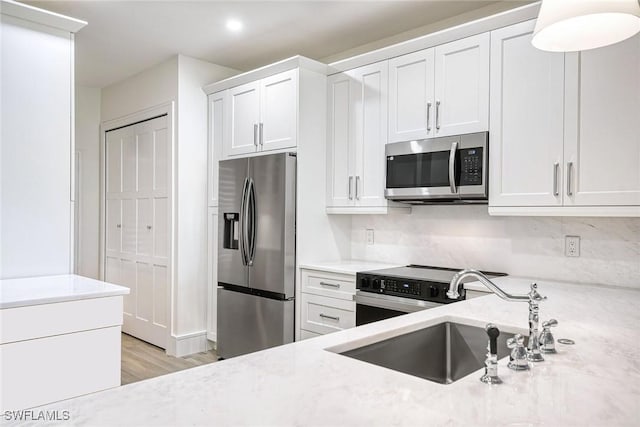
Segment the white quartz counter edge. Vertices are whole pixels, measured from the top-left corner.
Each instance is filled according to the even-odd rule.
[[[0,280],[0,309],[12,308],[69,301],[114,296],[130,294],[128,288],[89,278],[72,274],[66,275],[46,276]]]
[[[73,425],[377,425],[486,426],[529,425],[565,426],[592,425],[623,426],[637,425],[640,417],[640,363],[637,356],[640,351],[639,313],[640,291],[569,285],[538,281],[540,292],[549,298],[541,304],[540,319],[557,318],[556,338],[573,338],[575,346],[558,346],[558,354],[546,355],[546,361],[535,365],[528,372],[514,372],[506,368],[506,358],[499,362],[499,372],[505,384],[490,387],[478,381],[481,369],[449,385],[442,385],[335,354],[336,350],[344,350],[448,320],[481,326],[490,321],[497,324],[502,331],[523,332],[527,330],[527,304],[506,302],[491,295],[402,316],[352,329],[243,356],[40,408],[49,411],[69,410]],[[525,293],[530,279],[500,278],[495,281],[509,293]]]
[[[394,264],[355,260],[345,260],[343,261],[329,261],[325,262],[303,263],[299,264],[299,268],[304,269],[323,271],[334,273],[350,275],[354,275],[358,272],[398,267],[404,266],[399,264]]]

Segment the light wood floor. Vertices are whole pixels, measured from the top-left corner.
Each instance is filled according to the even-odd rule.
[[[160,348],[131,336],[126,334],[122,333],[121,372],[121,383],[123,385],[159,376],[194,367],[214,362],[218,360],[217,353],[213,350],[204,353],[200,353],[180,358],[167,356],[164,350]]]

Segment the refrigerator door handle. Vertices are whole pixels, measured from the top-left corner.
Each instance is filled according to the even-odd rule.
[[[248,206],[247,210],[248,214],[248,218],[247,223],[251,230],[248,237],[249,244],[248,247],[248,264],[249,266],[253,265],[254,258],[255,254],[256,244],[256,211],[255,188],[254,181],[250,177],[247,194]]]
[[[243,186],[242,195],[241,205],[240,220],[240,246],[242,261],[245,266],[249,264],[247,248],[248,248],[247,223],[248,217],[247,213],[248,205],[248,195],[249,179],[245,178]]]

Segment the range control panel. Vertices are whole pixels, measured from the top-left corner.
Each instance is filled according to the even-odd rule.
[[[409,298],[442,303],[451,303],[457,300],[449,299],[446,295],[448,288],[448,283],[420,280],[416,280],[374,275],[363,273],[357,273],[356,289],[366,292],[399,296]],[[458,300],[465,300],[465,296],[463,293]]]

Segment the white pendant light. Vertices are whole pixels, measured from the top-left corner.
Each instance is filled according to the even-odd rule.
[[[533,37],[532,43],[536,48],[547,51],[566,52],[585,50],[596,48],[616,43],[631,37],[640,31],[640,5],[638,0],[543,0],[541,6]]]

